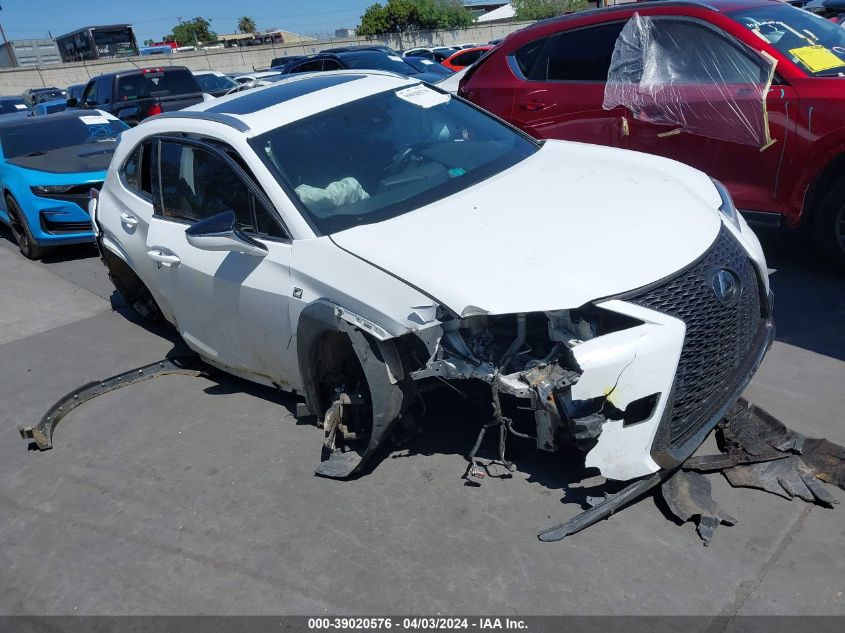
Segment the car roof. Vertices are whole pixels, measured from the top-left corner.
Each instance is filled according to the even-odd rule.
[[[510,41],[511,36],[515,36],[518,41],[531,36],[537,31],[543,31],[556,24],[578,23],[584,18],[594,16],[611,16],[617,13],[630,13],[645,10],[665,8],[687,8],[700,9],[720,13],[726,13],[736,10],[756,7],[787,4],[781,0],[645,0],[586,10],[541,20],[515,32],[506,38]]]
[[[418,80],[385,71],[361,70],[341,70],[292,75],[271,85],[237,93],[192,106],[187,109],[152,117],[146,121],[162,118],[175,119],[182,117],[196,119],[206,119],[238,128],[248,136],[255,136],[284,124],[387,90],[418,84]]]
[[[20,96],[2,96],[1,98],[0,96],[0,101],[4,101],[13,100],[20,102],[22,101],[25,102],[27,101],[22,97]]]
[[[191,72],[186,66],[174,65],[153,65],[148,67],[140,68],[126,69],[99,74],[98,77],[115,76],[126,76],[136,74],[142,74],[144,70],[148,71],[155,69],[161,72],[171,72],[175,70]]]
[[[464,49],[460,49],[456,51],[446,59],[451,59],[459,55],[478,50],[486,51],[490,50],[495,47],[492,45],[480,45]]]
[[[342,59],[356,57],[383,57],[389,55],[386,51],[368,48],[362,48],[364,49],[351,50],[334,53],[328,53]]]
[[[104,116],[102,112],[89,110],[84,111],[80,110],[68,110],[51,114],[49,120],[54,121],[64,118],[79,118],[85,116]],[[0,127],[27,125],[37,125],[42,123],[45,119],[42,117],[26,117],[21,119],[6,119],[0,118]],[[49,104],[51,102],[43,102],[41,105]],[[108,117],[111,120],[118,120],[113,117]]]

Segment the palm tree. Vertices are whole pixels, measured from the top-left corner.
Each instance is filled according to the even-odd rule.
[[[238,24],[238,30],[242,33],[256,33],[256,26],[254,20],[248,16],[244,16],[239,19]]]

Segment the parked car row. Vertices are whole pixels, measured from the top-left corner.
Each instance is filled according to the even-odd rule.
[[[692,2],[640,2],[543,21],[513,33],[468,70],[460,83],[459,94],[537,138],[573,140],[656,154],[693,166],[724,183],[744,216],[755,225],[809,229],[813,248],[830,268],[845,271],[845,38],[842,27],[778,0],[717,0]],[[629,53],[642,43],[647,46],[650,66]]]
[[[663,158],[586,144],[537,140],[482,110],[427,83],[386,71],[353,70],[292,75],[278,82],[154,117],[123,133],[103,185],[88,206],[102,258],[119,293],[142,317],[169,321],[203,360],[237,376],[305,396],[302,416],[312,415],[325,430],[325,443],[315,441],[316,473],[338,479],[357,474],[388,437],[397,420],[412,416],[423,394],[446,383],[490,409],[502,429],[502,460],[513,413],[528,416],[539,450],[553,452],[566,443],[582,449],[587,464],[611,479],[657,481],[687,458],[700,444],[749,381],[774,337],[766,264],[760,245],[722,186],[697,170]]]
[[[91,242],[93,233],[87,206],[90,189],[101,187],[120,133],[129,127],[107,112],[92,110],[72,110],[46,116],[0,117],[0,184],[3,190],[0,205],[0,222],[9,226],[22,254],[31,259],[40,259],[49,247]]]
[[[515,417],[527,411],[540,450],[555,451],[566,443],[583,451],[586,463],[610,479],[656,481],[690,456],[746,386],[773,339],[772,301],[765,258],[749,222],[811,227],[818,252],[834,267],[845,261],[845,136],[839,97],[845,76],[845,35],[837,25],[775,0],[693,0],[622,5],[544,21],[514,33],[494,47],[469,46],[448,56],[457,73],[431,57],[365,47],[331,50],[275,64],[273,70],[236,76],[171,67],[113,73],[90,80],[62,113],[28,117],[31,103],[0,102],[0,174],[4,200],[0,214],[25,256],[38,258],[52,245],[94,240],[118,292],[142,317],[169,321],[203,360],[238,376],[306,396],[304,409],[327,433],[318,473],[332,478],[356,474],[382,444],[396,421],[411,415],[422,394],[446,381],[472,399],[480,393],[506,438]],[[458,97],[444,89],[443,78],[459,78]]]

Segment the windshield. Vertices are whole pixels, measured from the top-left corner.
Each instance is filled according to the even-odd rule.
[[[432,60],[422,57],[414,57],[412,58],[406,58],[406,63],[416,68],[418,72],[423,72],[446,76],[453,74],[453,71]]]
[[[46,101],[64,97],[66,93],[63,91],[56,89],[57,90],[42,91],[34,94],[33,99],[35,102],[40,103]]]
[[[772,45],[813,76],[839,76],[845,72],[845,29],[813,13],[784,4],[773,3],[769,6],[735,11],[727,14],[732,18]]]
[[[355,69],[383,70],[397,73],[402,75],[417,74],[418,70],[403,61],[399,56],[374,52],[346,55],[340,55],[346,68]]]
[[[237,86],[240,85],[228,76],[218,76],[210,73],[208,74],[201,74],[195,75],[197,81],[204,92],[208,92],[224,90],[228,90]]]
[[[13,125],[6,125],[0,128],[0,145],[5,159],[39,156],[68,147],[102,143],[104,147],[112,148],[120,132],[129,128],[126,124],[120,121],[106,118],[101,115],[86,116],[53,118],[49,117],[37,117],[38,123],[28,121]]]
[[[6,99],[0,100],[0,114],[7,114],[32,110],[31,106],[23,99]]]
[[[327,234],[392,218],[455,194],[520,162],[539,149],[536,143],[474,107],[428,86],[419,84],[366,97],[283,126],[249,141],[309,221],[320,233]]]
[[[40,111],[45,114],[51,114],[63,111],[67,109],[67,104],[65,100],[60,100],[58,101],[51,101],[45,102],[39,105]]]
[[[131,101],[139,99],[161,97],[171,95],[180,95],[201,92],[197,82],[191,72],[187,70],[174,69],[176,70],[163,70],[159,72],[152,72],[147,70],[118,77],[117,100],[122,101]]]

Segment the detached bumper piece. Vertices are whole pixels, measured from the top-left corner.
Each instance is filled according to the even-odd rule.
[[[639,499],[652,489],[661,484],[670,473],[666,471],[660,471],[648,477],[637,481],[615,494],[607,497],[602,501],[566,522],[542,532],[537,536],[541,541],[550,542],[557,541],[576,533],[611,515],[617,510]]]
[[[33,441],[39,450],[46,450],[52,448],[52,435],[59,422],[71,411],[80,405],[102,394],[159,376],[177,374],[193,376],[207,376],[213,373],[214,369],[205,364],[197,356],[180,356],[166,359],[124,372],[103,380],[90,382],[67,394],[52,406],[36,426],[18,427],[22,439]]]
[[[720,524],[733,525],[737,521],[720,510],[710,495],[711,487],[704,473],[721,472],[732,486],[759,489],[788,499],[797,498],[829,508],[838,503],[820,482],[831,483],[845,490],[845,448],[824,439],[809,438],[791,430],[764,409],[740,399],[716,428],[716,439],[722,454],[689,458],[663,486],[662,495],[672,513],[682,521],[694,520],[705,546],[709,543],[715,529]]]
[[[797,498],[829,508],[838,503],[820,482],[827,482],[845,490],[845,448],[824,439],[809,438],[791,430],[765,410],[740,398],[716,427],[716,438],[721,454],[690,457],[674,470],[662,470],[647,478],[639,480],[564,523],[538,534],[541,541],[558,541],[585,528],[643,497],[648,491],[661,485],[661,494],[670,511],[680,522],[693,521],[704,544],[708,546],[718,525],[735,525],[737,520],[722,509],[711,496],[712,488],[708,473],[722,473],[732,486],[755,488],[789,499]]]

